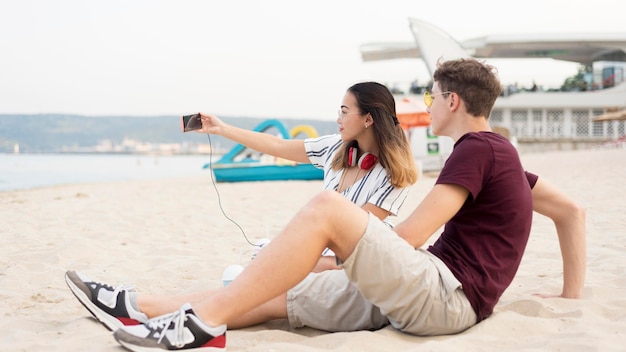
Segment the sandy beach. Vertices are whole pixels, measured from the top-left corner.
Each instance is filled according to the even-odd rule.
[[[321,181],[307,181],[219,184],[213,185],[208,173],[204,176],[158,180],[73,185],[0,193],[0,351],[123,351],[110,332],[93,318],[73,296],[62,278],[66,270],[73,269],[110,284],[132,284],[142,293],[175,293],[222,286],[221,274],[228,265],[248,262],[253,249],[246,241],[242,232],[253,242],[264,237],[272,238],[306,201],[321,189]],[[312,329],[291,329],[285,321],[277,321],[241,330],[228,330],[227,349],[231,351],[606,351],[624,351],[626,344],[626,222],[624,192],[626,173],[626,149],[611,149],[522,154],[522,161],[527,169],[557,185],[587,208],[588,265],[584,299],[538,298],[535,293],[561,293],[562,265],[556,233],[550,221],[539,215],[535,216],[531,235],[524,259],[515,280],[504,294],[491,317],[461,334],[436,337],[416,337],[401,333],[389,327],[376,331],[329,333]],[[426,174],[413,188],[396,222],[405,218],[433,185],[435,176]]]

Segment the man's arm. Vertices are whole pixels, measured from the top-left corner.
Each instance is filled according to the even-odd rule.
[[[413,212],[403,221],[394,227],[395,232],[416,248],[421,247],[428,239],[433,234],[455,215],[464,203],[470,191],[460,186],[447,184],[437,184],[431,190]],[[314,272],[339,268],[334,263],[323,257],[316,265]],[[371,211],[371,208],[366,210]]]
[[[560,296],[566,298],[581,298],[583,294],[586,266],[586,248],[585,209],[563,193],[554,186],[540,178],[532,189],[533,203],[533,210],[549,218],[554,222],[558,236],[563,263],[563,289]],[[542,297],[549,297],[550,295],[541,294]]]
[[[457,213],[464,203],[469,195],[469,191],[463,187],[451,184],[436,184],[412,213],[402,222],[396,225],[394,229],[399,235],[416,248],[421,247],[431,236]]]

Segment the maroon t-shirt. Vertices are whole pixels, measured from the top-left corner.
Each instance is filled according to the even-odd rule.
[[[436,182],[438,184],[455,184],[466,188],[470,194],[458,213],[446,224],[440,237],[428,250],[438,257],[447,265],[458,280],[462,283],[463,289],[477,316],[479,321],[489,316],[501,295],[510,284],[516,273],[528,240],[532,219],[532,199],[529,181],[532,174],[527,175],[523,169],[516,149],[504,137],[492,132],[473,132],[463,136],[455,143],[453,151],[447,160]]]
[[[529,182],[531,189],[533,189],[538,179],[538,176],[527,171],[526,172],[526,176]]]

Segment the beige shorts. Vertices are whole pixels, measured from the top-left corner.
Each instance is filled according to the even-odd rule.
[[[413,248],[375,216],[371,215],[366,231],[351,255],[343,264],[343,270],[333,270],[310,275],[287,293],[288,320],[293,327],[307,326],[327,331],[376,330],[389,324],[402,331],[417,335],[437,335],[458,333],[476,324],[476,315],[465,295],[459,282],[439,259],[427,251]]]

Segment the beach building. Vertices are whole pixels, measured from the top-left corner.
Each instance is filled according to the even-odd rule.
[[[583,149],[622,140],[626,134],[626,118],[605,118],[626,109],[626,33],[590,34],[526,35],[509,35],[487,36],[459,42],[441,29],[421,20],[410,18],[409,23],[415,42],[368,43],[361,46],[362,61],[369,61],[418,58],[424,61],[429,72],[433,74],[438,59],[452,59],[461,57],[492,58],[549,58],[579,63],[583,67],[590,68],[583,78],[583,86],[573,91],[544,91],[533,89],[510,91],[503,87],[503,95],[498,99],[490,116],[492,128],[509,136],[521,152]],[[451,144],[439,138],[436,152],[429,143],[430,134],[425,126],[416,126],[409,134],[417,137],[419,141],[412,141],[416,158],[424,158],[424,170],[437,168],[451,151]],[[421,100],[421,91],[414,87],[397,96],[398,100],[406,99]],[[616,147],[625,147],[623,143],[614,143]]]

